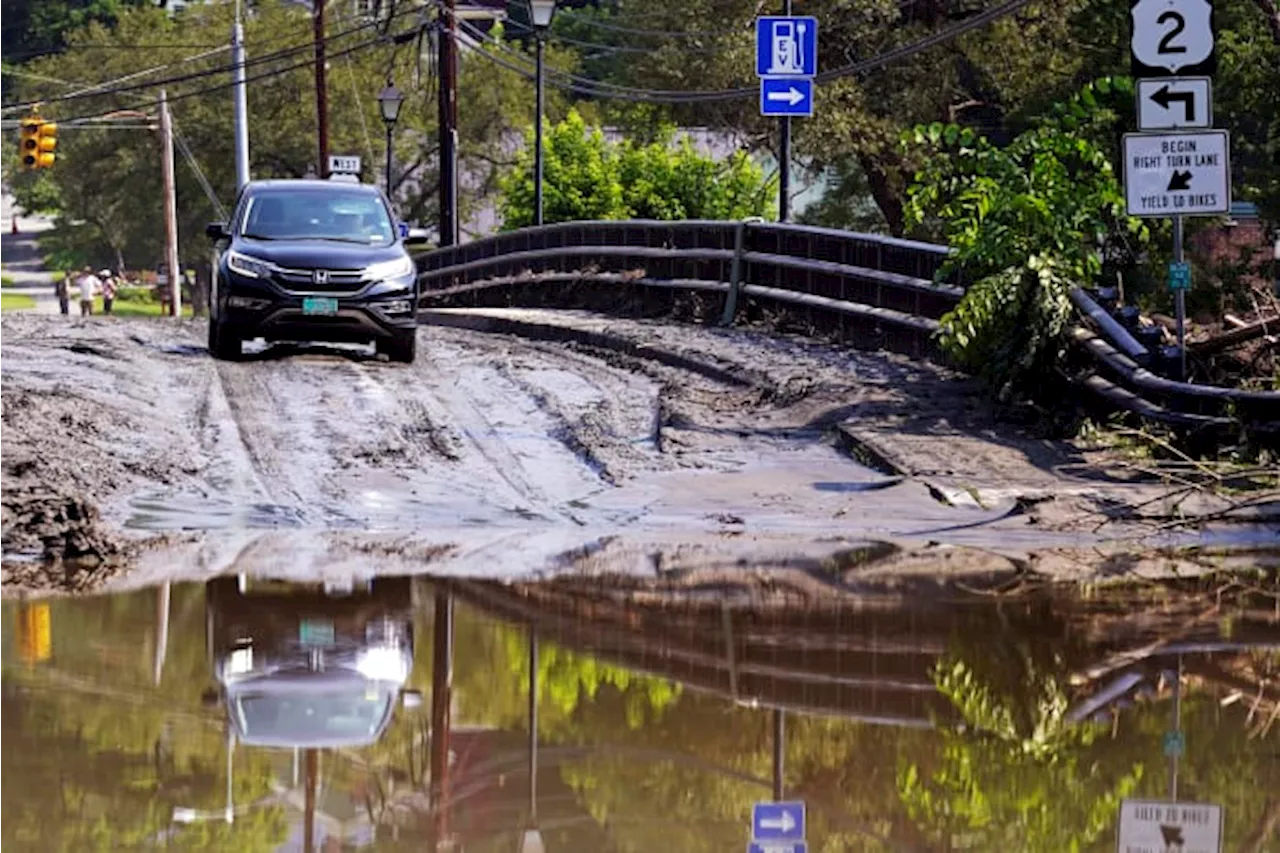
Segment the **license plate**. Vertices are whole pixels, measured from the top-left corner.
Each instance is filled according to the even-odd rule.
[[[299,626],[299,640],[303,646],[330,646],[334,644],[335,634],[334,622],[327,620],[303,620]]]
[[[314,315],[331,316],[336,314],[338,309],[338,303],[336,299],[319,297],[308,297],[303,299],[303,313],[307,315]]]

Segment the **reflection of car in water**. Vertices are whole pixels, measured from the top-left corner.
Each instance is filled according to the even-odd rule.
[[[420,693],[404,689],[413,661],[412,588],[409,578],[382,578],[339,593],[313,585],[250,582],[239,577],[216,578],[206,585],[207,643],[217,690],[205,693],[210,704],[221,700],[237,738],[247,745],[318,748],[367,744],[381,736],[401,699],[409,708],[420,703]]]

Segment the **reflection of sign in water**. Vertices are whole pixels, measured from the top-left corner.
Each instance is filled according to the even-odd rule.
[[[1219,853],[1221,846],[1221,806],[1208,804],[1126,800],[1121,805],[1117,848],[1120,853]]]
[[[51,617],[48,603],[24,603],[20,605],[16,626],[20,658],[24,663],[31,664],[48,660],[51,655]]]
[[[790,842],[803,841],[805,837],[805,802],[795,802],[759,802],[754,805],[752,817],[752,837],[755,842]]]
[[[762,17],[757,19],[757,76],[794,76],[811,77],[815,75],[817,63],[816,49],[817,19],[812,17]]]

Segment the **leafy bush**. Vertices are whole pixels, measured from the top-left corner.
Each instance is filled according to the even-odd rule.
[[[999,398],[1006,399],[1038,384],[1057,357],[1071,309],[1068,294],[1073,286],[1093,282],[1102,272],[1104,258],[1117,254],[1132,257],[1149,236],[1144,223],[1125,214],[1123,192],[1102,142],[1116,114],[1104,106],[1105,100],[1132,98],[1132,82],[1125,78],[1106,78],[1086,86],[1075,98],[1054,108],[1054,115],[1016,137],[1006,148],[998,148],[966,127],[937,124],[917,127],[903,137],[908,149],[925,149],[926,157],[907,196],[906,217],[911,225],[935,224],[955,251],[940,275],[956,274],[971,287],[956,309],[943,317],[940,335],[943,349],[961,365],[987,380]]]
[[[544,221],[548,223],[578,220],[645,218],[660,219],[726,219],[770,215],[774,183],[765,180],[763,170],[741,151],[721,161],[699,152],[687,138],[676,142],[674,129],[663,128],[652,143],[640,146],[629,141],[610,143],[599,128],[589,127],[580,114],[571,110],[564,121],[544,131]],[[500,207],[505,231],[527,226],[535,222],[534,141],[532,129],[512,168],[502,177]]]

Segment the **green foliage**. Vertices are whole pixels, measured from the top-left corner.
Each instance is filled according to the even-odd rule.
[[[36,173],[12,169],[17,147],[5,153],[14,190],[24,209],[56,213],[58,227],[42,240],[57,267],[87,264],[124,269],[152,269],[161,259],[163,234],[158,136],[146,130],[79,129],[60,133],[56,166]],[[401,216],[410,222],[434,223],[438,207],[437,89],[414,51],[387,42],[339,56],[367,39],[367,33],[334,38],[331,48],[328,108],[331,152],[363,155],[366,181],[382,183],[385,138],[375,96],[390,75],[407,95],[395,131],[394,197]],[[110,27],[97,22],[66,32],[67,50],[26,64],[13,100],[46,100],[42,113],[54,121],[131,107],[155,115],[155,91],[88,97],[61,103],[48,102],[72,85],[114,80],[166,62],[181,63],[167,73],[199,73],[225,68],[226,54],[190,61],[194,44],[226,44],[233,4],[191,4],[172,18],[147,3],[140,8],[121,8]],[[459,171],[465,178],[459,204],[464,221],[492,192],[498,170],[509,164],[509,128],[527,121],[533,100],[531,83],[464,52],[459,63]],[[254,178],[302,177],[316,160],[313,69],[291,56],[251,67],[250,77],[277,72],[248,85],[251,173]],[[224,74],[168,89],[175,125],[222,205],[229,208],[236,197],[231,96],[227,88],[196,95],[192,93],[227,81]],[[175,152],[179,250],[184,265],[207,269],[209,246],[203,226],[217,216],[180,144]],[[278,0],[257,1],[244,21],[249,62],[312,37],[308,9]],[[548,49],[548,63],[572,71],[576,59],[570,52]],[[554,91],[548,98],[549,113],[558,114],[563,99]],[[351,20],[330,23],[330,35],[352,29]],[[407,31],[415,18],[403,15],[396,26]],[[124,49],[142,43],[148,50]]]
[[[1090,283],[1102,273],[1104,258],[1134,256],[1149,237],[1145,225],[1125,215],[1123,194],[1111,163],[1099,141],[1108,132],[1116,114],[1104,106],[1106,99],[1131,97],[1133,83],[1125,78],[1104,78],[1083,88],[1075,97],[1055,107],[1051,115],[1001,149],[968,128],[938,123],[918,127],[903,137],[908,153],[923,150],[926,156],[907,197],[907,224],[936,229],[955,251],[941,273],[972,284],[959,306],[942,319],[941,339],[944,349],[960,364],[986,379],[999,397],[1006,398],[1041,381],[1053,361],[1070,312],[1069,291],[1073,286]]]
[[[727,219],[768,214],[773,184],[744,152],[736,152],[723,162],[698,151],[687,137],[676,141],[674,131],[666,128],[649,145],[608,141],[599,127],[590,127],[576,110],[571,110],[565,120],[544,130],[544,221],[548,223],[577,220],[645,218],[656,219]],[[535,223],[534,136],[531,130],[514,165],[499,182],[503,228],[510,230]]]
[[[1058,659],[1042,670],[1029,656],[1020,661],[1024,679],[1020,690],[1011,695],[998,691],[962,659],[952,657],[939,662],[933,673],[938,690],[952,702],[967,725],[966,730],[944,729],[940,761],[930,772],[911,762],[900,762],[898,777],[899,792],[911,818],[938,841],[964,836],[978,849],[1016,849],[1034,853],[1078,852],[1090,849],[1111,828],[1121,799],[1133,792],[1142,776],[1142,765],[1136,764],[1117,777],[1106,778],[1091,773],[1091,748],[1103,732],[1095,725],[1069,723],[1066,717],[1069,701],[1062,675],[1066,669]]]

